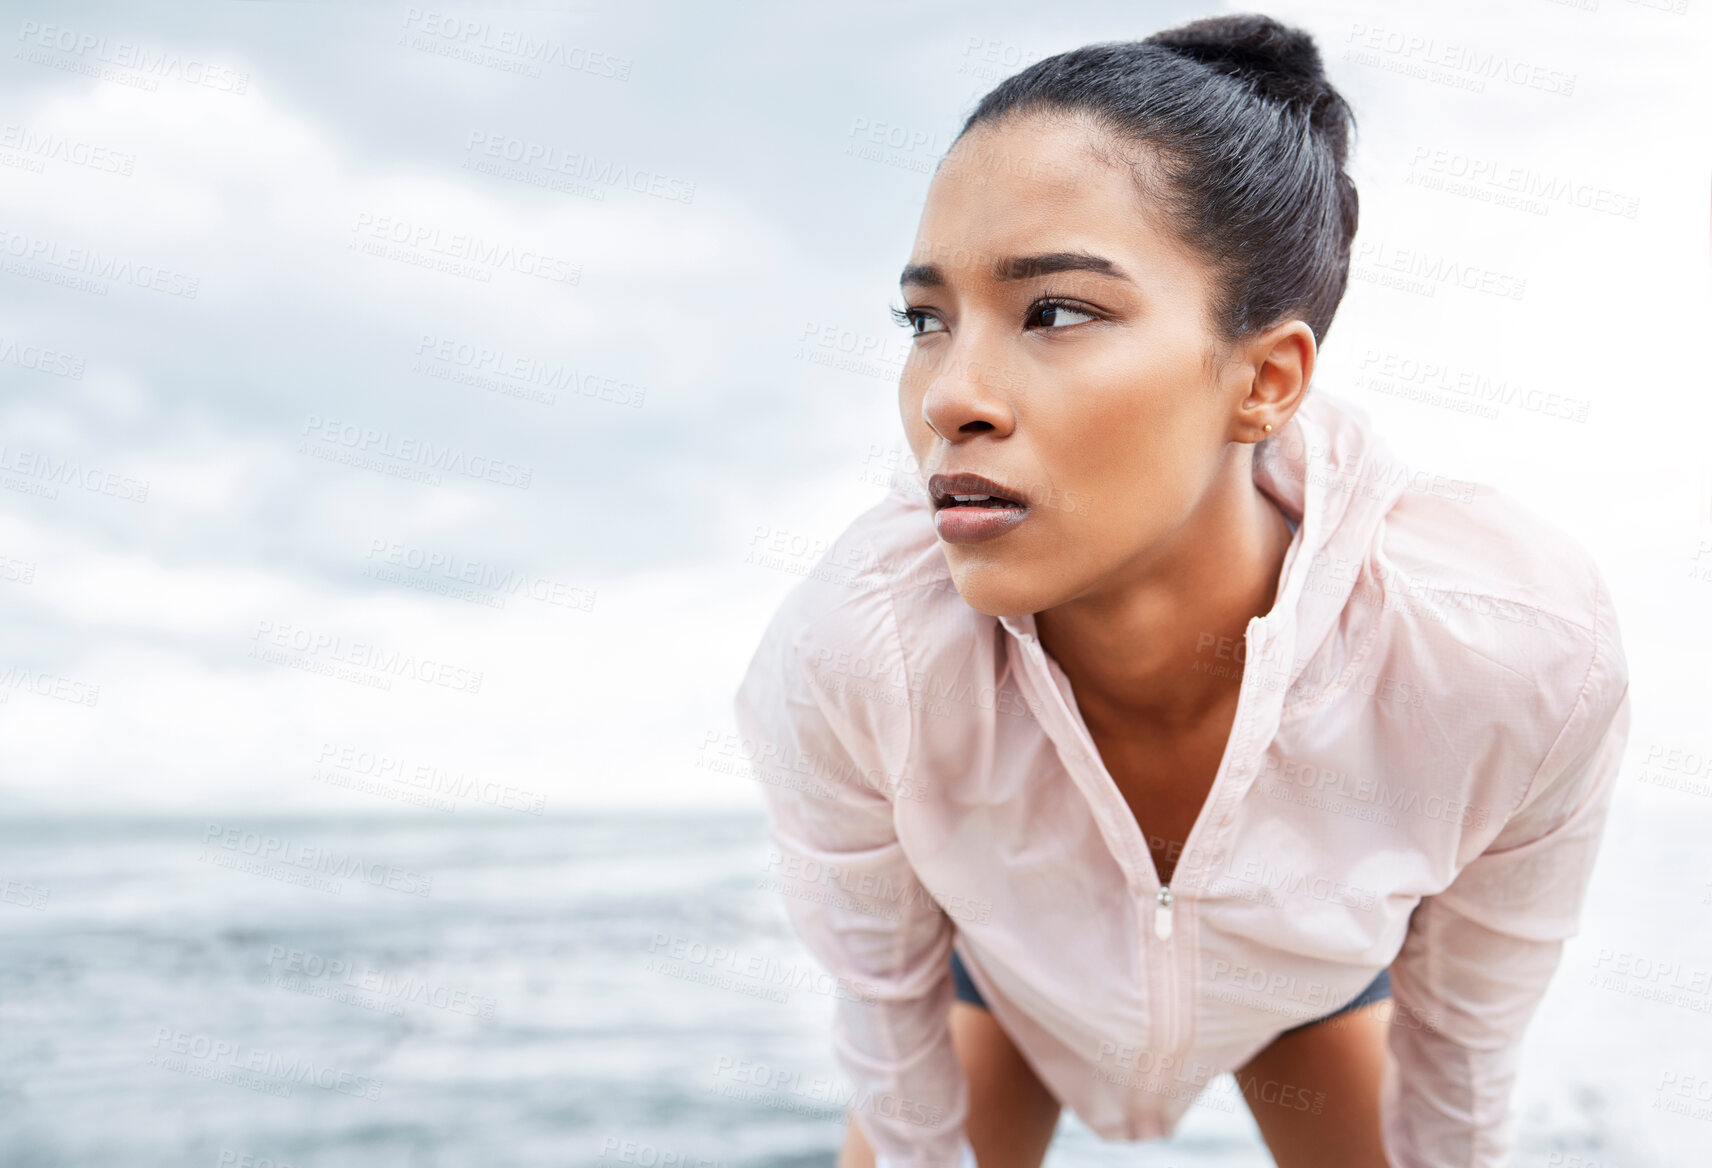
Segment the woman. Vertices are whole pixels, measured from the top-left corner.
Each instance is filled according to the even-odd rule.
[[[1343,169],[1351,120],[1308,35],[1260,16],[1204,20],[1130,44],[1097,44],[1040,61],[998,86],[974,111],[931,182],[897,312],[915,334],[899,387],[902,421],[921,475],[853,521],[827,560],[846,569],[799,583],[769,626],[738,694],[738,721],[758,761],[774,840],[796,872],[834,886],[786,898],[794,928],[843,984],[832,1038],[854,1090],[842,1165],[1040,1165],[1063,1105],[1108,1140],[1164,1138],[1216,1074],[1232,1071],[1279,1166],[1467,1166],[1505,1163],[1519,1041],[1576,923],[1628,730],[1627,671],[1608,589],[1585,553],[1564,533],[1490,488],[1403,467],[1352,404],[1309,387],[1317,353],[1344,290],[1358,199]]]

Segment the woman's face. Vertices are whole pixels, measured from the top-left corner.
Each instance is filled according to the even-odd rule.
[[[1146,204],[1128,168],[1103,161],[1094,148],[1114,145],[1084,118],[1028,115],[973,129],[952,148],[931,184],[901,291],[914,335],[900,383],[901,415],[957,588],[969,605],[992,616],[1033,613],[1161,569],[1182,546],[1181,531],[1229,459],[1246,457],[1266,421],[1281,429],[1285,416],[1251,394],[1255,379],[1245,348],[1226,352],[1207,323],[1213,274],[1174,241]],[[992,506],[943,496],[1001,494],[1022,506]],[[965,472],[991,480],[993,488],[943,481]]]

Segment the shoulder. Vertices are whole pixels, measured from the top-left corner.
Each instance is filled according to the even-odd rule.
[[[901,650],[900,612],[912,626],[920,606],[962,601],[955,589],[924,498],[908,484],[898,484],[874,504],[853,518],[829,544],[809,551],[814,561],[785,597],[769,625],[768,636],[789,643],[809,665],[841,656],[881,656]],[[758,552],[768,551],[763,537]]]
[[[1391,660],[1404,662],[1425,683],[1446,725],[1465,729],[1458,751],[1474,766],[1502,757],[1520,764],[1527,780],[1518,795],[1525,798],[1540,775],[1554,772],[1560,759],[1587,751],[1604,736],[1628,690],[1628,669],[1612,595],[1604,576],[1585,547],[1560,526],[1488,483],[1461,483],[1457,491],[1405,490],[1388,512],[1356,589],[1381,600]]]
[[[1622,658],[1614,604],[1603,574],[1584,546],[1563,528],[1490,484],[1463,482],[1454,491],[1405,490],[1389,511],[1376,540],[1370,571],[1375,583],[1408,604],[1399,606],[1423,614],[1472,648],[1484,649],[1513,667],[1534,663],[1560,669],[1574,659],[1589,660],[1597,653]]]
[[[1385,528],[1385,552],[1401,568],[1423,578],[1437,577],[1446,583],[1537,612],[1542,617],[1593,632],[1606,591],[1596,564],[1583,546],[1563,528],[1489,483],[1454,481],[1450,490],[1405,490],[1388,513]]]
[[[786,595],[769,622],[743,682],[739,702],[812,701],[828,720],[852,739],[886,742],[889,752],[907,751],[911,703],[917,699],[910,681],[922,642],[948,638],[965,622],[984,620],[956,593],[925,499],[902,483],[857,516],[823,548]],[[765,555],[765,538],[756,551]]]

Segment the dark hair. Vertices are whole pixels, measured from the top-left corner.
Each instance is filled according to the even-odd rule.
[[[1151,146],[1147,157],[1126,160],[1148,197],[1158,202],[1176,234],[1218,274],[1211,326],[1229,344],[1297,315],[1304,320],[1320,345],[1346,289],[1350,251],[1358,220],[1358,192],[1344,170],[1354,112],[1326,79],[1319,52],[1309,34],[1258,14],[1200,19],[1137,41],[1097,43],[1043,59],[1003,81],[981,99],[957,136],[1009,114],[1062,111],[1090,113],[1125,142]]]

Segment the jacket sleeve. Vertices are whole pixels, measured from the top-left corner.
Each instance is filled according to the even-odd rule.
[[[1511,1098],[1524,1032],[1559,963],[1564,941],[1578,932],[1582,902],[1597,854],[1629,730],[1628,670],[1608,607],[1601,607],[1591,666],[1573,709],[1515,811],[1485,851],[1465,866],[1445,890],[1418,903],[1391,971],[1394,1006],[1381,1097],[1383,1139],[1393,1168],[1501,1168],[1508,1163],[1514,1137]]]
[[[898,781],[909,747],[907,710],[845,688],[851,677],[829,665],[838,655],[800,647],[792,622],[781,613],[764,638],[736,695],[736,719],[765,804],[788,918],[808,950],[838,981],[832,1035],[835,1056],[853,1087],[849,1108],[874,1151],[879,1168],[965,1168],[974,1162],[966,1140],[967,1084],[950,1036],[949,1011],[954,995],[949,966],[954,926],[917,877],[898,839],[892,799],[908,796],[914,785]]]

